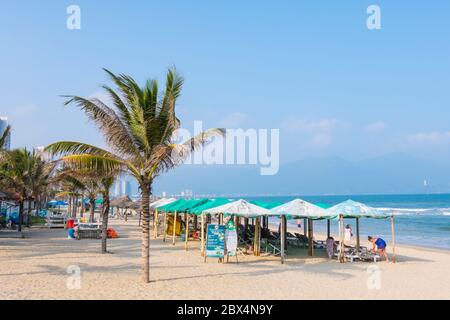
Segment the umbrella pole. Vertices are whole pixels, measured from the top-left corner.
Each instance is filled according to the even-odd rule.
[[[393,252],[392,259],[393,263],[396,263],[396,259],[395,242],[395,227],[394,214],[392,214],[391,219],[392,237],[392,244]]]
[[[174,213],[173,226],[173,239],[172,244],[175,245],[176,232],[177,216],[177,212],[176,209]]]
[[[340,262],[343,263],[345,262],[345,254],[344,249],[345,251],[344,240],[343,215],[340,215],[339,220],[340,227],[339,225],[340,231]]]
[[[190,218],[188,214],[186,212],[185,215],[186,226],[185,235],[185,250],[188,251],[188,244],[189,228],[189,218]]]
[[[313,226],[312,219],[308,219],[308,256],[313,256]]]
[[[154,239],[157,239],[157,235],[158,219],[158,210],[159,209],[155,208],[154,213]]]
[[[330,219],[327,219],[327,238],[330,238],[331,234],[330,229]]]
[[[304,220],[303,223],[304,235],[306,238],[307,234],[307,220],[306,218],[302,219]]]
[[[281,251],[280,253],[281,259],[281,263],[284,264],[285,246],[285,235],[286,231],[285,229],[285,225],[284,220],[285,222],[285,217],[283,214],[281,217],[281,249],[280,247]]]
[[[357,235],[356,244],[356,249],[358,253],[360,249],[360,233],[359,222],[359,218],[356,218],[356,231]]]
[[[203,213],[201,215],[201,256],[205,256],[205,222],[205,217]]]
[[[164,211],[163,218],[163,242],[167,241],[166,240],[167,226],[167,215],[166,211]]]

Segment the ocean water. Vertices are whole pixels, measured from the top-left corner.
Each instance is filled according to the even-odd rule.
[[[305,196],[299,198],[312,203],[325,203],[331,205],[350,199],[360,202],[379,209],[390,214],[392,212],[395,216],[395,235],[396,243],[434,248],[438,248],[450,250],[450,194],[420,194],[416,195],[360,195],[338,196]],[[390,219],[383,220],[367,219],[360,219],[360,232],[361,238],[365,238],[369,235],[377,236],[381,237],[389,242],[391,241],[391,226]],[[288,202],[298,197],[282,196],[276,196],[272,197],[257,197],[249,198],[249,200],[274,201]],[[326,233],[326,221],[314,221],[314,231],[322,233]],[[338,231],[338,225],[337,221],[331,221],[331,230],[333,235],[337,237]],[[351,225],[355,234],[356,230],[355,219],[346,219],[343,223]],[[296,225],[296,221],[291,219],[290,224]]]

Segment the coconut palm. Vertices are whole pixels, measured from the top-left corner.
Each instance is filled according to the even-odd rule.
[[[21,233],[24,214],[24,205],[25,201],[31,202],[37,194],[43,190],[48,184],[53,166],[42,159],[39,153],[34,150],[31,152],[25,148],[1,152],[0,181],[1,187],[17,201],[19,205],[19,224],[18,229]]]
[[[59,197],[77,197],[84,194],[88,199],[90,208],[89,213],[89,221],[94,222],[95,207],[95,203],[98,195],[101,193],[102,189],[101,181],[102,177],[99,173],[90,171],[86,168],[75,168],[64,166],[62,170],[60,170],[58,175],[55,179],[61,183],[61,191],[56,195]]]
[[[105,69],[105,71],[117,87],[117,90],[107,86],[102,86],[112,101],[112,106],[108,106],[98,98],[87,99],[79,96],[67,96],[66,105],[75,104],[83,110],[90,120],[96,123],[106,140],[109,150],[83,143],[67,141],[58,142],[49,146],[45,149],[54,154],[62,154],[64,161],[81,166],[99,169],[103,171],[120,170],[129,174],[137,180],[141,191],[142,219],[142,258],[143,280],[149,283],[150,210],[149,205],[153,182],[157,176],[181,163],[187,155],[211,140],[215,136],[224,134],[224,129],[211,129],[196,136],[181,144],[174,143],[173,135],[180,126],[180,122],[175,113],[175,107],[177,100],[180,96],[183,83],[183,78],[177,74],[176,69],[168,69],[165,88],[160,94],[157,80],[148,80],[142,89],[132,77],[122,74],[116,75]]]
[[[109,216],[110,206],[110,191],[114,183],[116,176],[114,175],[106,175],[100,181],[102,197],[103,197],[102,220],[102,244],[101,251],[103,254],[107,253],[107,233]]]

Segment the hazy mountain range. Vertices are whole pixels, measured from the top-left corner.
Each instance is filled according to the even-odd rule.
[[[417,193],[450,192],[450,163],[446,164],[399,153],[395,153],[375,158],[358,161],[350,161],[337,157],[311,158],[280,165],[279,173],[274,176],[260,176],[258,166],[198,166],[188,165],[180,167],[171,172],[159,177],[154,186],[155,194],[165,191],[169,194],[174,194],[186,189],[191,189],[196,194],[246,194],[250,195],[267,194],[279,195],[302,194],[358,194],[377,193],[381,194],[398,193]]]

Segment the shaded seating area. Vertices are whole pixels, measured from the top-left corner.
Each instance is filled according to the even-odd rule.
[[[261,201],[249,201],[242,199],[234,201],[222,198],[212,199],[186,199],[162,198],[150,204],[154,212],[154,237],[163,236],[163,242],[168,236],[172,238],[172,244],[176,245],[176,238],[181,237],[187,251],[189,240],[199,240],[201,255],[205,255],[206,228],[208,224],[215,223],[225,225],[227,221],[232,220],[236,228],[238,239],[238,252],[245,254],[253,254],[259,257],[262,253],[279,257],[283,264],[290,248],[307,249],[308,256],[313,256],[315,250],[325,250],[330,257],[336,257],[340,262],[351,261],[377,261],[381,258],[369,249],[360,245],[359,219],[363,218],[386,219],[390,217],[375,209],[353,201],[349,200],[332,207],[326,204],[313,204],[301,199],[296,199],[284,204],[277,202],[265,203]],[[343,219],[356,219],[357,242],[355,246],[345,245]],[[314,223],[318,220],[325,220],[327,224],[327,239],[317,241],[314,237]],[[304,234],[287,229],[287,221],[295,219],[303,221]],[[333,221],[337,221],[339,225],[338,241],[331,237],[330,225]],[[279,223],[278,232],[269,227],[269,218],[278,219]],[[395,260],[394,219],[392,215],[393,247],[393,256]]]

